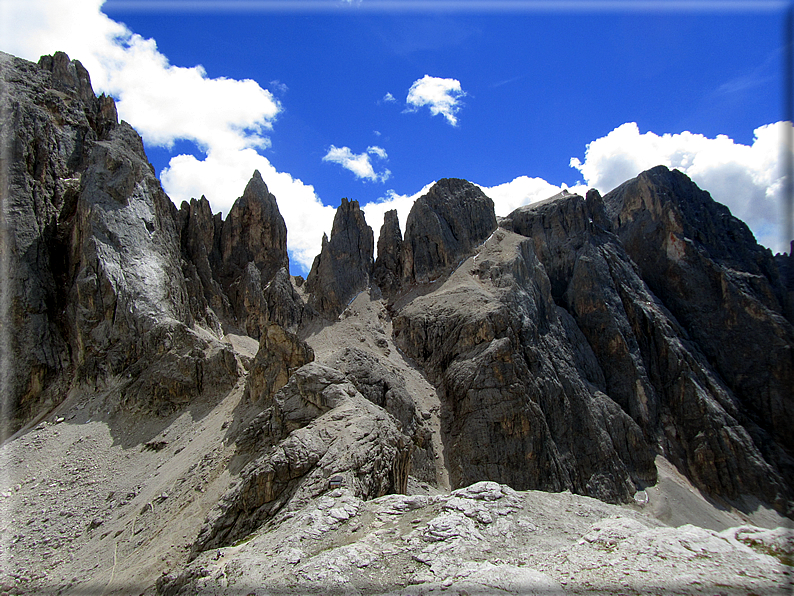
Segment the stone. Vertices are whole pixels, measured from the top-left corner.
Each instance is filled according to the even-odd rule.
[[[693,483],[706,492],[735,500],[750,492],[764,495],[764,500],[786,509],[786,483],[774,459],[765,457],[753,437],[755,427],[743,412],[740,404],[663,303],[644,282],[636,266],[613,231],[619,231],[619,223],[608,218],[603,198],[594,190],[584,199],[577,195],[569,195],[521,207],[503,220],[502,225],[530,238],[549,277],[554,300],[569,312],[599,363],[587,362],[584,368],[589,382],[597,386],[641,427],[646,450],[661,441],[666,454]]]
[[[552,298],[551,283],[528,238],[500,229],[489,238],[475,256],[469,258],[434,292],[415,298],[396,312],[393,321],[395,343],[423,367],[430,381],[437,386],[442,403],[441,420],[451,484],[455,488],[483,480],[501,482],[519,489],[570,490],[612,501],[626,501],[636,492],[635,483],[654,478],[653,449],[644,441],[641,429],[623,410],[588,380],[580,365],[583,353],[592,367],[595,358],[581,333]]]
[[[72,224],[81,189],[81,176],[87,167],[95,143],[106,137],[118,123],[113,99],[94,96],[89,77],[82,65],[60,52],[52,56],[44,56],[38,65],[0,52],[0,73],[3,83],[2,105],[3,125],[0,131],[0,153],[3,159],[4,189],[3,272],[5,303],[13,306],[8,312],[10,327],[4,340],[13,358],[9,381],[10,400],[4,410],[4,420],[12,431],[60,401],[68,387],[72,364],[69,326],[63,315],[68,299],[69,270],[67,258],[70,251]]]
[[[386,297],[394,294],[400,288],[403,268],[403,239],[396,210],[389,210],[384,215],[384,222],[381,228],[377,245],[377,258],[374,266],[373,279]]]
[[[416,200],[408,216],[402,252],[402,279],[409,283],[427,283],[452,270],[495,230],[497,226],[493,203],[478,187],[464,180],[454,179],[441,179],[426,194]]]
[[[271,323],[264,328],[260,337],[259,347],[246,380],[245,397],[249,401],[268,403],[276,392],[287,383],[293,372],[302,366],[314,360],[313,350],[303,341],[276,323]]]
[[[642,173],[604,196],[606,211],[626,251],[636,264],[643,279],[682,326],[738,401],[738,406],[749,420],[747,426],[766,459],[777,463],[782,468],[789,468],[788,458],[771,446],[776,442],[785,450],[794,449],[794,428],[788,423],[794,412],[794,333],[786,308],[786,291],[770,251],[759,246],[746,225],[731,215],[726,207],[716,202],[682,173],[660,166]]]
[[[306,281],[306,289],[311,295],[309,304],[327,318],[334,319],[341,313],[358,293],[368,288],[374,265],[374,236],[371,227],[367,225],[363,213],[360,209],[358,201],[343,198],[335,215],[330,240],[324,235],[320,254],[316,257]]]
[[[348,347],[328,355],[325,362],[339,370],[350,380],[361,394],[373,403],[385,409],[398,421],[400,430],[411,438],[414,448],[412,459],[411,473],[415,478],[427,482],[435,483],[435,467],[432,463],[435,457],[430,430],[421,416],[414,400],[406,388],[404,379],[397,374],[388,370],[375,355],[361,350],[355,347]]]
[[[403,492],[406,487],[412,449],[410,439],[399,430],[397,421],[388,413],[362,396],[340,371],[314,362],[300,368],[274,397],[272,406],[254,419],[238,441],[239,450],[249,455],[249,463],[242,468],[239,482],[225,494],[210,513],[193,546],[194,553],[231,544],[251,533],[281,511],[296,510],[328,490],[328,478],[338,475],[344,477],[344,485],[357,499],[370,499],[394,492]]]

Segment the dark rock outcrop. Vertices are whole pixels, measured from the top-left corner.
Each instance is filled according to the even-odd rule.
[[[268,323],[267,303],[263,295],[264,289],[280,270],[289,266],[286,243],[287,233],[286,226],[278,208],[275,197],[269,192],[259,172],[255,171],[243,194],[233,205],[221,228],[218,244],[219,260],[214,273],[229,299],[235,320],[241,331],[253,337],[258,338],[262,328]]]
[[[683,326],[751,418],[789,453],[794,453],[794,429],[789,421],[794,419],[794,330],[785,315],[787,295],[771,253],[758,245],[746,225],[732,216],[727,208],[714,201],[683,174],[660,166],[641,174],[606,195],[604,201],[609,216],[627,252],[637,265],[644,280]],[[761,445],[770,441],[756,432],[756,441]]]
[[[320,254],[316,257],[306,281],[307,291],[311,293],[309,304],[327,318],[335,319],[358,293],[368,288],[373,269],[374,245],[374,235],[371,227],[367,225],[364,216],[359,207],[358,201],[343,199],[335,214],[330,241],[324,234]]]
[[[395,341],[422,365],[442,397],[442,429],[453,488],[487,478],[523,489],[569,490],[611,501],[630,499],[639,484],[654,479],[653,449],[648,446],[639,425],[588,378],[598,381],[596,358],[568,313],[553,302],[549,280],[528,238],[500,229],[483,246],[477,255],[460,266],[437,291],[412,300],[393,318]]]
[[[293,372],[302,366],[314,360],[313,350],[303,341],[276,323],[271,323],[261,331],[259,348],[250,369],[246,380],[245,397],[248,401],[268,403],[277,391],[287,383]]]
[[[397,421],[388,413],[361,395],[342,372],[316,363],[311,363],[300,368],[273,398],[268,408],[255,418],[236,442],[241,452],[257,455],[242,469],[238,483],[226,493],[209,515],[193,547],[194,553],[231,544],[244,537],[281,511],[298,509],[328,489],[330,476],[341,476],[345,486],[359,498],[368,499],[405,490],[412,448],[410,439],[399,430]]]
[[[386,296],[393,295],[400,287],[403,268],[403,241],[396,209],[385,212],[384,222],[381,228],[377,245],[377,257],[374,268],[373,280]]]
[[[426,194],[416,200],[407,219],[402,254],[402,279],[407,282],[425,283],[447,273],[493,232],[497,226],[493,203],[478,187],[464,180],[454,179],[441,179]]]
[[[87,71],[60,52],[35,64],[3,55],[4,104],[3,153],[8,182],[3,204],[7,215],[3,244],[7,253],[11,353],[15,355],[10,389],[11,403],[6,415],[13,429],[58,403],[74,383],[97,387],[119,380],[122,401],[134,409],[158,412],[170,411],[212,384],[229,385],[238,375],[234,357],[220,344],[193,333],[188,291],[182,272],[176,209],[163,191],[144,153],[141,139],[127,123],[118,123],[112,98],[94,97]]]
[[[11,366],[6,387],[9,399],[4,401],[3,421],[9,423],[12,430],[60,400],[67,387],[72,358],[70,332],[62,314],[67,305],[68,261],[71,227],[81,190],[81,174],[87,168],[94,144],[118,125],[113,99],[94,96],[88,74],[79,62],[73,62],[63,53],[42,57],[39,65],[0,53],[0,75],[3,81],[0,136],[3,216],[2,240],[4,325],[4,350]]]
[[[193,199],[189,202],[183,202],[179,211],[179,223],[183,261],[183,271],[188,288],[191,314],[195,320],[201,322],[220,336],[223,334],[222,322],[232,318],[232,309],[224,290],[214,276],[214,269],[220,261],[219,238],[223,222],[220,214],[213,215],[208,201],[203,195],[199,200]]]
[[[765,461],[762,451],[752,438],[754,425],[748,423],[740,405],[681,326],[641,279],[634,264],[615,235],[610,232],[602,199],[596,191],[589,191],[587,201],[576,195],[521,207],[503,221],[503,225],[531,238],[537,254],[549,276],[555,300],[571,314],[596,356],[604,380],[590,379],[643,428],[647,449],[660,443],[666,456],[702,490],[734,500],[753,492],[784,509],[786,496],[785,482],[773,462]]]

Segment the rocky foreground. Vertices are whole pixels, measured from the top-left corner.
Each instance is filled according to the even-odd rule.
[[[794,297],[784,275],[792,269],[789,255],[775,255],[757,244],[748,228],[680,172],[655,167],[607,194],[559,195],[497,219],[491,199],[466,180],[442,179],[414,203],[403,234],[395,212],[388,213],[377,241],[356,201],[343,200],[307,279],[290,276],[285,227],[276,200],[257,171],[224,220],[203,196],[176,208],[161,189],[135,130],[118,120],[112,98],[94,96],[87,71],[59,52],[35,64],[0,54],[3,85],[3,214],[3,416],[0,593],[145,594],[270,594],[297,593],[423,594],[688,593],[770,594],[789,589],[793,543],[786,529],[794,512],[794,399]]]

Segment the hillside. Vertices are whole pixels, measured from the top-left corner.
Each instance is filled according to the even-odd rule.
[[[94,95],[87,71],[60,52],[35,64],[0,54],[3,83],[3,415],[0,594],[252,594],[311,593],[395,594],[672,593],[774,594],[790,582],[793,459],[794,301],[784,277],[790,258],[759,247],[748,228],[680,172],[654,167],[603,196],[561,194],[497,219],[491,199],[465,179],[442,179],[414,203],[404,233],[390,211],[376,239],[356,200],[343,199],[307,279],[290,276],[286,225],[265,180],[256,172],[224,220],[202,196],[176,208],[160,187],[135,130],[118,120],[113,99]]]

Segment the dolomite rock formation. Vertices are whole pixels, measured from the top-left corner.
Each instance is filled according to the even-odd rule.
[[[182,203],[179,214],[185,278],[191,289],[191,308],[194,318],[220,333],[235,331],[257,339],[270,322],[275,322],[294,332],[303,320],[306,308],[290,283],[288,270],[289,266],[286,244],[287,230],[274,197],[268,190],[259,172],[255,171],[242,196],[235,201],[225,222],[219,214],[213,215],[206,197]]]
[[[94,97],[87,71],[76,61],[59,52],[35,65],[3,54],[1,63],[6,87],[3,109],[13,126],[3,127],[2,152],[8,159],[7,231],[3,242],[9,262],[7,291],[10,303],[11,330],[8,337],[14,357],[9,418],[13,429],[58,403],[74,383],[99,387],[120,376],[122,401],[134,409],[169,412],[212,385],[228,388],[238,374],[233,356],[211,338],[192,332],[188,292],[181,270],[175,208],[161,188],[145,156],[141,139],[127,123],[118,123],[112,98]],[[157,371],[157,383],[144,377]]]
[[[385,295],[393,295],[400,285],[403,268],[403,241],[396,210],[388,210],[384,216],[384,222],[381,228],[377,245],[377,259],[374,266],[373,279]]]
[[[307,291],[311,293],[310,304],[327,318],[334,319],[341,313],[355,295],[368,287],[374,264],[374,236],[371,227],[367,225],[364,216],[359,207],[358,201],[353,201],[343,198],[335,214],[330,240],[323,236],[321,253],[316,257],[306,281]]]
[[[192,548],[196,552],[231,544],[249,534],[282,510],[296,510],[327,490],[330,476],[342,476],[343,481],[358,498],[368,499],[391,493],[405,491],[412,448],[410,439],[399,430],[398,423],[391,415],[362,396],[340,371],[311,362],[297,370],[286,385],[266,404],[267,408],[244,430],[237,442],[239,452],[253,455],[253,459],[241,470],[239,481],[222,498],[210,514]]]
[[[642,428],[647,450],[661,443],[667,456],[703,490],[732,499],[754,492],[785,508],[786,484],[773,460],[768,462],[751,436],[755,428],[739,403],[662,302],[646,286],[616,235],[612,234],[602,199],[596,191],[589,191],[587,199],[574,195],[521,207],[503,221],[502,225],[530,238],[550,280],[554,300],[571,314],[593,351],[604,378],[590,377],[593,382],[612,399]]]
[[[442,404],[442,427],[452,486],[465,486],[484,477],[522,489],[569,490],[611,501],[623,501],[635,493],[637,484],[654,481],[653,450],[644,442],[640,426],[596,385],[598,369],[591,349],[568,313],[554,303],[548,278],[528,239],[500,229],[482,247],[476,257],[470,257],[434,292],[415,299],[398,311],[393,320],[396,343],[423,366],[431,381],[439,388]]]
[[[14,355],[11,378],[11,400],[3,414],[13,430],[58,404],[72,387],[89,387],[102,391],[110,384],[118,385],[119,404],[132,411],[165,415],[176,411],[207,390],[229,390],[241,372],[230,348],[220,341],[226,330],[241,330],[257,338],[261,329],[274,322],[296,331],[307,310],[289,280],[285,224],[257,171],[225,220],[212,213],[206,198],[185,203],[179,212],[163,191],[145,155],[141,139],[127,123],[118,123],[113,99],[94,96],[89,77],[82,65],[62,53],[43,57],[38,65],[3,54],[0,63],[5,84],[3,114],[11,126],[3,126],[2,153],[7,164],[6,225],[3,246],[8,259],[7,292],[11,322],[7,340]]]
[[[790,454],[794,448],[794,430],[789,422],[794,414],[794,328],[786,317],[788,297],[771,253],[757,244],[748,228],[680,172],[659,166],[625,183],[604,197],[607,212],[627,252],[637,265],[643,277],[697,344],[741,404],[742,409],[759,427],[754,438],[761,445],[769,443],[767,433]],[[770,450],[767,457],[776,457]]]
[[[417,199],[407,219],[402,254],[402,278],[404,282],[415,282],[426,283],[449,271],[492,233],[497,226],[493,203],[479,188],[467,181],[456,179],[441,179],[425,195]]]
[[[376,356],[355,347],[347,347],[334,353],[324,362],[341,371],[365,398],[384,409],[397,420],[399,429],[412,440],[413,450],[410,470],[412,476],[418,480],[435,484],[434,454],[430,429],[421,415],[418,407],[410,393],[406,389],[404,379],[398,374],[387,369]]]

